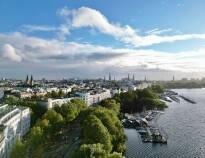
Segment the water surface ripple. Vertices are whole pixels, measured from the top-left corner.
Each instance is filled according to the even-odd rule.
[[[127,144],[127,148],[126,157],[129,158],[205,158],[205,89],[180,89],[175,91],[191,98],[197,102],[197,104],[191,104],[185,101],[181,100],[181,104],[174,102],[169,104],[169,108],[166,109],[164,114],[160,116],[160,117],[157,121],[158,125],[163,128],[168,135],[168,145],[164,145],[147,143],[143,143],[139,135],[136,130],[132,129],[125,129],[125,132],[128,138]]]

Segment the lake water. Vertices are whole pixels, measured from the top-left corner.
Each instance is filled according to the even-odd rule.
[[[129,158],[205,158],[205,89],[182,89],[178,90],[173,90],[190,98],[191,98],[197,102],[197,104],[191,104],[181,99],[180,103],[173,102],[168,104],[169,106],[165,111],[165,113],[161,115],[157,121],[158,125],[164,129],[168,136],[168,144],[166,145],[155,144],[147,143],[143,143],[139,135],[135,129],[125,129],[125,132],[128,138],[127,144],[127,148],[126,157]]]

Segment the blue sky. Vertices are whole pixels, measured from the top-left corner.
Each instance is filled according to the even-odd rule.
[[[75,77],[101,77],[108,74],[109,70],[119,78],[124,76],[128,73],[133,73],[139,76],[139,79],[143,78],[145,74],[152,79],[169,79],[175,73],[179,78],[184,77],[202,77],[204,74],[205,65],[203,61],[205,60],[205,24],[204,17],[205,1],[201,0],[194,1],[192,0],[128,0],[124,1],[114,0],[110,1],[100,0],[66,0],[62,1],[56,0],[37,0],[33,1],[29,0],[0,0],[0,18],[1,22],[0,29],[0,77],[22,78],[27,74],[33,73],[37,78],[44,77],[52,78]]]

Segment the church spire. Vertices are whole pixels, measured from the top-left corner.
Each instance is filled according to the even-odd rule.
[[[27,86],[29,83],[29,79],[27,74],[26,81]]]
[[[32,86],[33,86],[33,76],[31,75],[30,81],[29,85]]]
[[[111,75],[109,71],[109,81],[111,81]]]

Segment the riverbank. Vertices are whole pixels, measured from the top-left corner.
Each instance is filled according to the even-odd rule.
[[[127,128],[136,129],[136,131],[140,134],[142,142],[147,143],[152,143],[167,144],[167,136],[163,131],[163,129],[159,127],[156,123],[157,118],[164,112],[154,110],[144,112],[135,114],[136,115],[125,114],[124,118],[122,121],[124,127]]]
[[[205,122],[205,105],[204,107],[205,98],[204,97],[205,89],[175,89],[174,91],[178,93],[191,98],[196,101],[196,104],[191,104],[184,100],[180,98],[180,103],[173,101],[167,103],[170,108],[165,109],[163,114],[157,118],[156,123],[167,133],[168,137],[168,144],[164,145],[148,143],[142,143],[140,135],[135,129],[125,129],[126,137],[127,135],[128,140],[126,144],[127,148],[126,157],[129,158],[165,158],[163,157],[170,158],[191,158],[195,157],[200,158],[205,158],[205,152],[203,148],[205,140],[205,128],[204,130]]]

